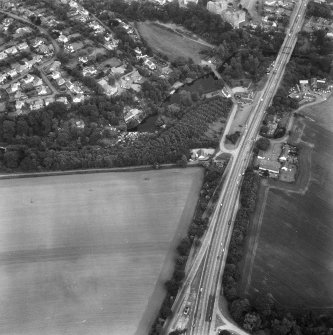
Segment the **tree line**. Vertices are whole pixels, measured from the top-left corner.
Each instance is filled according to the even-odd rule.
[[[217,146],[217,141],[207,137],[205,133],[212,122],[228,116],[232,104],[230,100],[220,97],[200,101],[184,110],[179,122],[156,134],[142,134],[134,141],[118,143],[119,132],[126,130],[126,126],[123,120],[123,106],[132,103],[132,96],[124,96],[110,98],[103,96],[95,96],[87,102],[74,105],[68,110],[64,104],[56,102],[49,105],[42,110],[32,111],[28,114],[12,117],[4,115],[0,116],[0,140],[2,145],[7,150],[0,153],[0,170],[5,171],[38,171],[97,168],[177,162],[183,155],[189,157],[189,148]],[[84,127],[77,127],[77,120],[84,121]]]
[[[221,180],[225,166],[223,167],[216,166],[215,164],[211,163],[206,168],[202,186],[192,222],[185,237],[180,241],[177,247],[177,256],[175,260],[174,270],[171,279],[165,283],[166,295],[158,314],[149,332],[150,335],[156,335],[161,334],[163,325],[166,319],[172,315],[172,305],[185,276],[185,269],[189,254],[192,246],[200,246],[200,239],[208,227],[209,222],[208,218],[204,214],[207,208],[208,201],[212,199],[212,205],[215,205],[220,190]],[[183,332],[178,330],[175,334],[180,334]]]
[[[244,177],[240,192],[240,199],[241,207],[238,211],[235,220],[225,267],[222,280],[223,293],[228,302],[230,312],[233,318],[242,328],[251,333],[258,334],[262,331],[268,331],[273,335],[322,335],[330,334],[330,330],[333,326],[333,317],[326,313],[319,316],[308,310],[304,310],[294,314],[276,304],[275,300],[269,292],[260,291],[254,299],[249,299],[239,296],[237,289],[241,278],[240,269],[240,263],[243,259],[244,247],[245,240],[250,223],[250,217],[255,209],[257,196],[260,180],[257,174],[248,169]]]

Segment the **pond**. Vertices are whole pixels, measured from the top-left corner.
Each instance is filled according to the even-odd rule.
[[[155,131],[160,129],[161,128],[157,127],[155,123],[158,118],[158,114],[154,114],[154,115],[149,116],[142,121],[137,127],[130,129],[128,129],[128,131],[133,132],[155,132]]]
[[[164,104],[165,105],[176,103],[180,103],[180,92],[183,90],[193,93],[196,92],[200,95],[217,90],[223,88],[223,85],[213,73],[209,73],[195,80],[191,83],[186,84],[180,87],[176,90],[174,94],[170,95],[165,99]],[[157,114],[146,117],[137,127],[135,127],[127,131],[150,132],[154,132],[161,129],[154,124],[158,118]]]

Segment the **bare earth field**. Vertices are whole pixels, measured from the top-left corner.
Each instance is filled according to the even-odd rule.
[[[259,292],[271,292],[276,300],[284,306],[294,308],[333,308],[333,302],[333,161],[333,115],[332,111],[333,101],[332,96],[327,102],[302,110],[302,113],[312,118],[315,122],[300,120],[296,121],[298,130],[302,129],[300,145],[305,147],[301,150],[301,155],[309,155],[309,162],[302,157],[300,184],[290,185],[270,181],[269,188],[262,186],[259,197],[262,201],[256,211],[249,236],[245,264],[242,277],[241,293],[247,295],[254,296]]]
[[[186,228],[192,217],[202,182],[203,170],[198,168],[152,171],[107,173],[1,180],[0,209],[0,334],[50,335],[57,334],[113,334],[118,335],[147,334],[147,328],[158,310],[164,295],[163,284],[172,270],[174,245]]]
[[[148,44],[152,49],[168,56],[170,60],[174,60],[178,57],[192,58],[195,63],[200,64],[201,58],[199,52],[207,47],[195,41],[178,35],[174,33],[156,25],[150,22],[140,22],[137,27],[139,32],[142,37]]]

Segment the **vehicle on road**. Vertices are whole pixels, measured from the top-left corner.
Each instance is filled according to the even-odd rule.
[[[184,315],[188,315],[189,314],[190,306],[186,306],[184,310]]]

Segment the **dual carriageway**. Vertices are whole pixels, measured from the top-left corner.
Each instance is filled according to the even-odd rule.
[[[173,317],[168,324],[166,333],[171,330],[188,328],[186,334],[195,335],[205,335],[216,334],[217,330],[215,326],[217,316],[224,325],[222,329],[227,329],[236,334],[242,335],[248,334],[236,325],[225,310],[220,310],[219,302],[221,294],[221,283],[233,226],[233,222],[238,209],[239,189],[242,181],[242,177],[250,161],[254,142],[259,131],[265,111],[271,102],[283,77],[284,71],[297,41],[297,35],[303,25],[306,8],[308,0],[299,0],[296,4],[290,20],[290,26],[275,62],[274,68],[271,72],[257,104],[252,109],[244,132],[238,147],[234,152],[225,172],[225,178],[217,206],[210,219],[209,227],[204,237],[199,251],[196,256],[173,305]],[[187,310],[187,315],[184,315],[184,308],[190,306]]]

